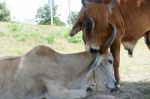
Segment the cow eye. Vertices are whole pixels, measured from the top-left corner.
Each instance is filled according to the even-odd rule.
[[[92,32],[93,22],[89,19],[87,19],[85,26],[87,32]]]
[[[110,59],[107,61],[111,64],[113,64],[113,61]]]

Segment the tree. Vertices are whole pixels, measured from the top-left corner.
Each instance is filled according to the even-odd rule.
[[[73,11],[70,13],[70,17],[69,15],[67,22],[69,23],[67,24],[73,25],[75,22],[79,13],[80,12]]]
[[[10,12],[7,8],[5,3],[3,2],[4,3],[0,3],[0,21],[10,21]]]
[[[50,6],[47,4],[46,4],[42,7],[41,7],[37,10],[36,21],[37,22],[40,24],[46,25],[51,24],[51,17]],[[57,14],[56,12],[57,10],[57,6],[53,7],[53,19],[54,25],[59,25],[60,26],[65,25],[60,19]]]

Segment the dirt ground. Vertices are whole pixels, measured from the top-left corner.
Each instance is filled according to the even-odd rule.
[[[150,99],[150,75],[145,75],[144,79],[143,76],[143,75],[129,75],[131,76],[127,75],[129,76],[125,76],[121,77],[123,78],[123,82],[122,80],[121,85],[120,91],[113,93],[109,92],[111,91],[100,89],[102,90],[97,91],[93,91],[93,92],[88,94],[90,95],[86,98],[84,99]],[[141,76],[141,78],[139,77]],[[138,79],[135,79],[136,78]]]
[[[110,93],[101,93],[100,95],[100,92],[96,92],[98,93],[92,95],[92,96],[87,97],[86,99],[146,99],[143,95],[135,91],[131,91],[129,92],[124,92]]]

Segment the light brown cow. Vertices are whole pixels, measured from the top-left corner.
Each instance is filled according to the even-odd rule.
[[[0,61],[0,99],[54,99],[71,99],[84,97],[86,94],[86,88],[88,84],[87,80],[92,77],[93,73],[91,70],[94,69],[95,75],[96,80],[98,84],[102,83],[108,87],[110,88],[114,88],[115,86],[115,82],[112,65],[113,59],[112,55],[109,53],[106,55],[101,56],[97,56],[94,62],[95,56],[91,54],[86,52],[77,53],[73,54],[60,54],[54,51],[48,47],[46,46],[37,46],[30,51],[24,55],[19,57],[15,57],[1,58]],[[98,63],[98,67],[91,68],[91,66],[90,66],[93,62],[97,64],[97,62],[100,62],[99,60],[100,58],[102,63]],[[97,57],[98,57],[98,61],[97,61]]]
[[[132,55],[135,46],[139,39],[144,36],[145,40],[145,42],[150,50],[150,0],[82,0],[82,2],[83,6],[77,19],[70,33],[71,36],[75,35],[75,34],[81,30],[83,31],[83,39],[85,43],[86,50],[88,51],[95,52],[99,52],[102,54],[110,47],[114,59],[114,63],[113,65],[114,67],[115,77],[119,85],[120,81],[119,69],[120,59],[120,49],[121,43],[122,43],[125,49],[128,50],[128,55]],[[115,34],[116,31],[116,36]]]

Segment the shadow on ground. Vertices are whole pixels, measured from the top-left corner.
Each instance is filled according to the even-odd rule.
[[[111,93],[107,91],[107,92],[103,90],[95,91],[91,93],[90,94],[87,98],[84,99],[150,99],[150,82],[145,82],[139,81],[141,82],[122,82],[121,85],[120,91],[119,91],[115,93]]]

